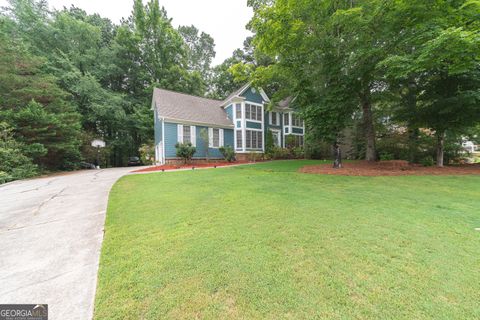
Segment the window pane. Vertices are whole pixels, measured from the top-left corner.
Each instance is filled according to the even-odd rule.
[[[284,114],[284,125],[288,126],[289,124],[289,114],[287,113],[288,114]]]
[[[239,119],[242,117],[241,114],[241,104],[236,104],[236,118]]]
[[[258,107],[251,105],[251,118],[252,120],[256,120],[257,119],[256,114],[256,108]]]
[[[238,130],[237,132],[236,130],[237,147],[238,148],[242,148],[242,131]]]
[[[218,148],[220,144],[220,129],[213,129],[213,146],[214,148]]]
[[[246,119],[250,119],[250,106],[251,105],[247,104],[245,106],[245,115]]]
[[[252,133],[252,148],[257,148],[257,132],[255,131],[253,132]]]
[[[261,131],[257,132],[258,134],[258,148],[261,149],[263,148],[263,135]]]
[[[252,147],[251,140],[251,135],[252,131],[248,130],[246,130],[246,148],[250,148]]]
[[[262,108],[259,106],[257,106],[257,119],[258,121],[262,121]]]
[[[186,143],[191,142],[191,135],[190,128],[191,130],[190,126],[183,126],[183,142]]]

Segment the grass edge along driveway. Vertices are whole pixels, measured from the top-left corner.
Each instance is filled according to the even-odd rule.
[[[474,230],[480,226],[480,176],[368,177],[350,177],[301,174],[296,172],[302,165],[319,163],[311,161],[280,161],[232,168],[129,176],[121,179],[111,191],[99,273],[95,319],[342,319],[480,319],[480,284],[478,280],[480,261],[480,232]]]

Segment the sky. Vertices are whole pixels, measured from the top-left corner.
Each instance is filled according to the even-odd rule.
[[[252,16],[253,12],[251,8],[247,7],[247,0],[159,0],[161,6],[164,6],[175,27],[179,25],[195,25],[198,29],[211,35],[215,41],[216,56],[213,62],[214,65],[221,63],[232,54],[234,50],[243,46],[243,42],[247,36],[252,35],[245,27]],[[118,23],[122,17],[128,17],[132,10],[133,4],[133,0],[49,0],[48,2],[51,8],[61,9],[65,6],[69,8],[71,4],[85,10],[88,14],[97,13],[112,20],[113,22]],[[0,0],[0,6],[6,6],[7,0]]]

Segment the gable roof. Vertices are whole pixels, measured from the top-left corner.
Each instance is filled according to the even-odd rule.
[[[228,119],[226,111],[221,107],[222,101],[204,98],[163,89],[154,88],[153,95],[153,102],[158,114],[159,118],[166,118],[172,120],[182,121],[223,126],[233,126],[232,120]]]
[[[236,97],[238,97],[244,99],[244,98],[240,96],[249,88],[251,87],[251,83],[247,83],[237,90],[233,92],[224,100],[223,101],[221,105],[224,106],[228,104],[229,101]],[[262,88],[259,88],[259,93],[266,102],[268,102],[270,101],[268,97]]]

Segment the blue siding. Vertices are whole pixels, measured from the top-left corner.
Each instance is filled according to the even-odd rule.
[[[165,157],[168,158],[175,158],[176,156],[176,152],[175,145],[178,141],[177,130],[177,125],[178,124],[165,122],[164,127],[165,125]]]
[[[255,122],[246,121],[246,128],[259,129],[261,129],[262,126],[261,123]]]
[[[250,86],[241,96],[245,98],[247,102],[248,101],[249,101],[261,104],[264,102],[262,97],[258,90],[254,90],[257,92],[253,93],[252,90],[252,88]]]
[[[165,154],[166,158],[176,158],[176,152],[175,145],[178,141],[178,128],[177,130],[178,125],[175,123],[165,123]],[[194,158],[205,158],[206,154],[206,149],[208,145],[208,142],[202,140],[201,135],[201,130],[203,129],[208,130],[208,127],[202,126],[196,126],[196,147],[197,151],[194,155]],[[234,147],[234,136],[233,129],[224,129],[224,144],[225,146],[229,145]],[[217,148],[209,148],[209,158],[223,158],[223,157]]]
[[[265,112],[264,116],[265,122],[264,121],[265,127],[265,134],[264,141],[266,141],[266,137],[267,131],[271,129],[278,130],[280,131],[280,146],[283,146],[283,142],[284,138],[283,133],[283,113],[279,112],[277,112],[280,118],[280,125],[270,125],[269,120],[270,122],[270,119],[269,112]]]
[[[229,106],[225,108],[227,115],[230,120],[233,120],[233,105],[229,105]]]
[[[297,128],[293,127],[292,129],[292,133],[301,134],[303,134],[303,129],[301,128]]]

